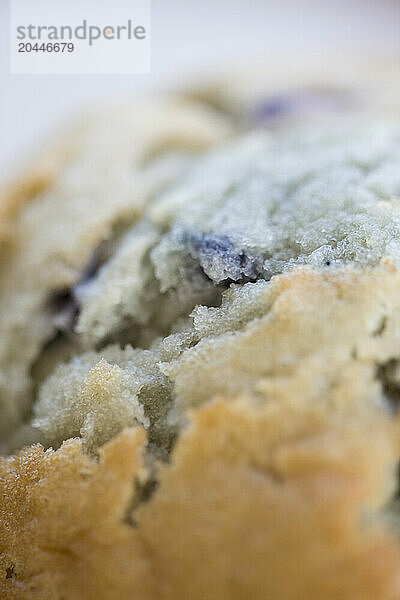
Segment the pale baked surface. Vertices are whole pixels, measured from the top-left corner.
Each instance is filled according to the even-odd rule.
[[[141,213],[148,199],[171,180],[193,156],[195,152],[224,137],[229,132],[229,123],[206,107],[183,100],[167,100],[146,101],[95,115],[79,124],[66,139],[67,151],[54,162],[49,175],[34,197],[8,226],[8,244],[3,248],[0,278],[0,328],[2,333],[0,343],[0,429],[3,439],[28,412],[33,382],[31,372],[39,355],[46,343],[54,338],[56,330],[64,328],[62,323],[53,320],[63,310],[65,293],[80,280],[95,261],[94,252],[103,241],[104,245],[121,223],[134,221]],[[10,207],[21,200],[11,197]]]
[[[254,61],[230,70],[209,75],[197,88],[188,90],[188,96],[197,98],[230,115],[242,127],[264,127],[275,129],[306,121],[312,124],[320,124],[341,116],[364,113],[373,116],[388,112],[400,112],[400,82],[398,74],[398,59],[359,56],[355,53],[351,59],[347,56],[338,56],[335,61],[321,61],[321,56],[297,56],[294,61],[281,56],[277,59]]]
[[[400,555],[398,497],[400,366],[400,125],[392,109],[379,119],[339,114],[333,125],[291,125],[238,135],[239,124],[231,111],[181,97],[127,108],[87,124],[54,161],[47,176],[5,205],[3,250],[0,277],[0,384],[2,451],[11,453],[29,443],[35,445],[0,460],[0,596],[9,599],[239,599],[394,600],[400,597]]]

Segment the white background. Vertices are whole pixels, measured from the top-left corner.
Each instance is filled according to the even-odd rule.
[[[400,0],[152,0],[152,73],[148,75],[11,75],[9,61],[9,11],[8,0],[0,0],[0,180],[8,179],[19,166],[45,143],[46,135],[59,122],[82,106],[97,100],[128,95],[137,90],[147,88],[155,89],[187,81],[200,71],[216,69],[219,65],[271,60],[274,64],[287,55],[294,57],[311,55],[318,58],[326,68],[338,56],[376,52],[400,56]],[[96,0],[100,3],[113,0]]]

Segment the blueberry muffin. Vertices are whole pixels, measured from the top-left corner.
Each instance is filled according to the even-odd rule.
[[[212,108],[212,103],[183,96],[112,110],[79,123],[60,147],[43,160],[33,177],[2,202],[0,297],[0,392],[1,406],[0,596],[8,600],[170,599],[339,600],[394,600],[400,597],[399,485],[400,427],[398,408],[400,385],[400,122],[392,114],[373,119],[362,110],[319,121],[317,128],[301,117],[281,127],[247,127],[226,108]]]

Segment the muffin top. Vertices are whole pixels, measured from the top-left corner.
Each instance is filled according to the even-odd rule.
[[[226,335],[240,330],[269,312],[272,281],[300,269],[311,269],[323,277],[353,270],[364,272],[374,268],[396,268],[400,259],[400,128],[395,122],[368,122],[361,120],[317,131],[302,128],[281,134],[253,133],[230,142],[190,162],[183,174],[147,204],[140,218],[122,225],[96,268],[88,269],[69,293],[69,301],[52,312],[62,334],[57,343],[62,349],[61,358],[54,360],[54,346],[37,360],[38,394],[33,407],[33,425],[52,445],[74,435],[82,435],[93,450],[125,425],[138,422],[148,429],[156,451],[167,452],[181,423],[182,408],[203,401],[217,389],[211,381],[196,389],[190,381],[182,391],[175,383],[175,375],[192,359],[191,375],[194,382],[207,370],[200,350],[207,340],[227,340]],[[95,380],[109,376],[107,391],[98,386],[98,393],[109,395],[107,402],[92,402]],[[247,389],[232,382],[230,394]],[[66,364],[62,356],[73,357]]]

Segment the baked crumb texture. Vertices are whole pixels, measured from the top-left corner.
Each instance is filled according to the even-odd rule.
[[[143,456],[144,433],[138,428],[125,429],[100,449],[98,459],[86,455],[79,440],[68,440],[56,451],[36,445],[15,456],[2,459],[1,542],[2,598],[63,598],[292,598],[395,599],[400,592],[400,544],[388,517],[397,496],[397,470],[399,451],[399,421],[387,404],[375,365],[398,353],[400,322],[399,300],[400,278],[392,273],[351,274],[325,277],[306,272],[279,278],[272,286],[270,312],[264,317],[247,325],[241,332],[194,351],[204,359],[204,369],[193,355],[185,360],[176,376],[179,391],[198,388],[200,368],[203,375],[198,400],[208,386],[207,404],[193,412],[174,449],[170,464],[159,466],[157,491],[131,514],[136,484],[147,477]],[[383,335],[375,335],[384,309],[388,324]],[[233,395],[232,390],[246,387],[248,391]],[[93,394],[98,393],[98,382],[92,382]]]
[[[0,597],[9,600],[140,599],[393,600],[400,598],[400,556],[398,496],[400,369],[400,126],[392,121],[353,120],[321,131],[305,128],[277,134],[253,133],[222,143],[234,128],[231,119],[204,105],[183,99],[113,115],[103,128],[88,125],[47,185],[16,215],[5,244],[0,276],[0,351],[1,429],[4,454],[29,446],[0,460]],[[223,143],[221,147],[202,154],[206,146]]]

